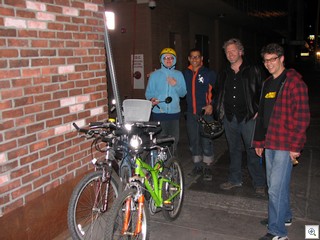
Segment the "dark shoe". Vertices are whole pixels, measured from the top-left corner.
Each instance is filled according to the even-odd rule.
[[[268,233],[266,235],[258,239],[261,240],[289,240],[289,238],[287,236],[283,237],[278,236]]]
[[[268,226],[268,219],[263,219],[265,220],[260,221],[261,224],[265,226]],[[291,226],[292,224],[292,219],[287,220],[285,222],[285,226]]]
[[[265,197],[266,195],[265,187],[256,187],[255,190],[255,194],[259,196]]]
[[[203,173],[203,168],[201,167],[194,167],[192,171],[189,173],[188,174],[189,177],[193,177],[202,175]]]
[[[220,186],[221,189],[225,190],[229,190],[235,187],[241,187],[242,185],[242,183],[237,183],[239,184],[232,183],[228,181],[229,182],[222,183]]]
[[[203,180],[206,181],[212,181],[213,175],[212,177],[212,172],[210,168],[205,168],[204,171]]]

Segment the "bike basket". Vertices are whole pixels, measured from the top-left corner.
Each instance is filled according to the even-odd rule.
[[[145,122],[149,121],[151,112],[152,105],[151,101],[147,100],[139,99],[127,99],[123,101],[124,121],[128,123],[129,122]]]

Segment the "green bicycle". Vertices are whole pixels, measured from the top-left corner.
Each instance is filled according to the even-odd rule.
[[[183,176],[181,167],[177,159],[171,156],[170,151],[170,145],[175,141],[172,137],[157,139],[153,137],[159,126],[159,123],[148,123],[136,123],[132,124],[131,129],[132,134],[130,135],[129,148],[135,163],[135,167],[134,176],[130,178],[126,188],[118,197],[110,210],[107,214],[108,224],[106,232],[106,239],[112,240],[119,239],[149,239],[150,234],[149,227],[149,221],[150,215],[162,211],[164,217],[169,221],[173,221],[179,216],[182,206],[184,193]],[[145,153],[153,153],[155,156],[151,164],[146,162],[151,159]],[[149,134],[149,139],[142,140],[145,133]],[[148,202],[149,212],[146,206]]]

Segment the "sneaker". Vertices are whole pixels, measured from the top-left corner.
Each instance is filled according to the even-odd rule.
[[[278,236],[268,233],[266,235],[258,239],[261,240],[288,240],[290,239],[286,236],[282,237]]]
[[[268,219],[263,219],[265,220],[260,221],[261,224],[265,226],[268,226]],[[291,226],[292,224],[292,219],[287,220],[285,222],[285,226]]]
[[[256,187],[255,190],[255,194],[259,196],[265,197],[266,195],[265,187]]]
[[[220,186],[221,189],[225,190],[229,190],[235,187],[241,187],[242,185],[242,183],[235,184],[228,181],[229,182],[222,183]]]
[[[213,175],[212,177],[212,172],[210,168],[205,168],[204,171],[203,180],[208,181],[212,181]]]
[[[203,168],[201,167],[194,167],[192,171],[189,173],[188,174],[189,177],[193,177],[202,175],[203,173]]]

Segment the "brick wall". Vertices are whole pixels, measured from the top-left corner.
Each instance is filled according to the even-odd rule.
[[[0,183],[0,216],[2,217],[14,210],[27,204],[33,200],[55,188],[73,179],[78,175],[88,170],[89,166],[88,149],[90,143],[80,138],[73,129],[72,122],[77,122],[81,127],[91,121],[102,120],[106,118],[106,70],[104,43],[103,0],[44,0],[40,1],[28,0],[1,0],[0,9]]]

